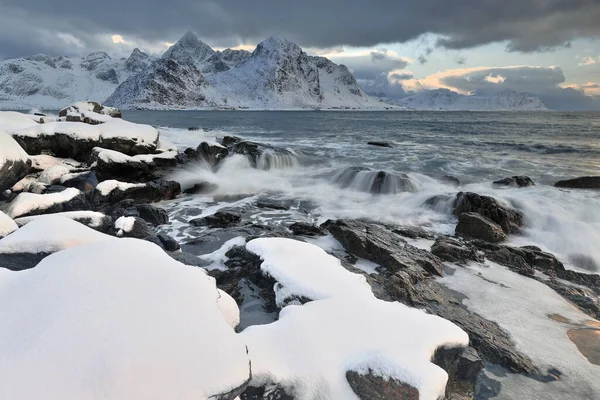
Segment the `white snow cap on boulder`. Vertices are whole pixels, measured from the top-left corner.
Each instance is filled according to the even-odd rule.
[[[61,192],[48,194],[20,193],[10,204],[6,212],[11,218],[17,218],[38,210],[42,211],[48,209],[56,204],[65,203],[73,199],[82,193],[76,188],[68,188]]]
[[[5,129],[16,129],[29,127],[37,124],[35,120],[29,115],[18,112],[10,111],[0,111],[0,130]]]
[[[443,398],[448,377],[447,372],[430,361],[438,347],[467,347],[469,340],[468,335],[452,322],[396,302],[386,302],[375,298],[366,282],[342,267],[339,261],[313,245],[289,239],[273,238],[260,238],[249,242],[245,248],[264,259],[261,270],[279,282],[284,288],[276,289],[278,304],[282,296],[303,296],[313,300],[301,306],[291,304],[281,310],[278,321],[267,325],[252,326],[240,333],[248,346],[252,362],[253,386],[275,384],[282,387],[296,399],[305,400],[319,398],[342,399],[358,399],[346,378],[346,373],[351,370],[363,375],[369,374],[402,382],[417,389],[421,400],[435,400]]]
[[[47,257],[35,268],[22,272],[0,271],[0,375],[2,379],[0,398],[5,399],[89,400],[102,398],[114,400],[147,399],[199,400],[215,397],[243,386],[250,376],[249,360],[244,343],[223,318],[217,303],[217,291],[214,280],[198,268],[187,266],[173,260],[156,245],[136,239],[117,239],[63,251]]]
[[[10,234],[18,229],[18,226],[16,222],[11,218],[1,211],[0,212],[0,238],[2,238]]]
[[[26,162],[30,156],[26,153],[23,149],[10,135],[0,130],[0,171],[8,161],[21,161]]]

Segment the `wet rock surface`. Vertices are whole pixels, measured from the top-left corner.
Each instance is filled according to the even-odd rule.
[[[505,240],[507,236],[499,225],[492,221],[476,213],[466,213],[468,212],[459,214],[459,220],[456,229],[456,234],[468,238],[475,238],[484,240],[493,243],[501,242]]]
[[[582,177],[566,180],[559,181],[554,184],[554,186],[559,188],[582,189],[600,189],[600,176],[585,176],[587,177]]]
[[[532,179],[527,176],[511,176],[513,177],[508,177],[500,180],[494,181],[493,184],[501,186],[523,187],[536,186]]]
[[[502,205],[495,199],[489,196],[485,196],[470,192],[458,192],[454,203],[453,212],[457,217],[464,213],[476,213],[500,225],[505,234],[518,233],[523,223],[523,216],[520,212]]]

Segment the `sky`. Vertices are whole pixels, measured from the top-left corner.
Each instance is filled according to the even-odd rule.
[[[0,59],[30,56],[39,53],[54,55],[81,55],[100,50],[115,56],[126,56],[136,47],[158,56],[190,29],[213,48],[237,47],[251,50],[262,40],[272,35],[282,36],[295,42],[309,53],[323,55],[349,67],[365,91],[400,98],[422,90],[443,88],[467,94],[513,90],[531,93],[540,97],[548,107],[556,109],[600,109],[600,0],[415,0],[311,0],[295,1],[273,0],[223,0],[215,1],[193,0],[105,0],[101,2],[54,0],[0,0]]]

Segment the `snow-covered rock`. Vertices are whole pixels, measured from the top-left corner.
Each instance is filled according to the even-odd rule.
[[[34,269],[20,272],[0,271],[0,320],[0,373],[3,383],[0,387],[0,399],[84,399],[107,398],[116,400],[135,399],[170,399],[191,400],[214,398],[232,399],[239,395],[250,375],[250,366],[245,344],[225,320],[218,303],[219,294],[214,281],[198,268],[186,266],[173,260],[155,245],[134,239],[113,239],[60,252],[47,257]]]
[[[1,211],[0,212],[0,239],[3,238],[8,235],[17,230],[19,227],[15,221],[11,218]]]
[[[116,180],[107,180],[97,185],[91,197],[92,207],[101,207],[107,205],[113,205],[124,199],[130,199],[136,204],[143,204],[173,199],[181,193],[181,186],[178,182],[170,181],[156,180],[144,184],[120,182]]]
[[[99,212],[91,211],[67,211],[69,212],[54,213],[52,216],[65,218],[73,220],[90,228],[103,232],[107,231],[112,225],[112,219],[109,217]],[[47,217],[47,215],[34,216],[17,218],[14,222],[20,227],[21,227],[33,221]]]
[[[144,69],[150,65],[150,63],[155,59],[144,52],[142,52],[139,48],[135,48],[132,53],[129,57],[125,62],[125,70],[131,73],[136,73]]]
[[[31,162],[28,155],[19,144],[19,143],[6,133],[0,130],[0,192],[10,188],[29,173],[31,166]]]
[[[65,165],[57,164],[46,169],[42,172],[38,178],[38,181],[44,184],[48,185],[52,185],[60,182],[62,177],[67,174],[72,170]]]
[[[69,211],[76,211],[85,209],[87,205],[87,201],[84,194],[77,189],[73,188],[69,188],[61,192],[48,194],[20,193],[10,204],[5,213],[12,218],[50,213],[55,213]]]
[[[103,106],[100,103],[89,101],[79,102],[62,109],[59,113],[59,117],[65,117],[66,121],[77,122],[82,122],[94,125],[110,121],[113,118],[121,118],[122,114],[120,110],[116,108]]]
[[[548,110],[540,99],[533,95],[525,93],[521,93],[509,90],[491,93],[482,93],[469,95],[465,95],[446,89],[437,89],[435,90],[425,90],[405,98],[393,101],[394,104],[409,108],[421,110],[459,110],[482,111],[539,111]]]
[[[0,111],[0,130],[5,129],[13,129],[26,128],[36,124],[37,123],[31,115],[26,114],[14,111]]]
[[[122,152],[129,155],[146,154],[155,151],[159,136],[158,130],[149,125],[131,123],[118,118],[111,118],[105,122],[98,125],[94,125],[78,122],[51,122],[32,126],[27,128],[10,130],[10,132],[14,139],[31,155],[41,154],[45,151],[49,151],[58,157],[71,158],[87,161],[93,148],[98,146]]]
[[[275,286],[278,305],[292,296],[313,300],[301,306],[289,305],[281,310],[278,321],[270,324],[251,326],[240,333],[247,344],[252,362],[253,378],[250,386],[265,386],[276,385],[297,399],[329,398],[334,399],[358,399],[347,379],[347,373],[352,372],[400,382],[416,389],[419,399],[434,400],[444,397],[448,373],[431,361],[437,348],[462,348],[468,346],[469,336],[452,322],[396,302],[387,302],[375,298],[363,276],[351,273],[341,266],[340,261],[314,245],[289,239],[273,238],[261,238],[250,241],[245,247],[263,260],[261,267],[262,272],[278,281]]]

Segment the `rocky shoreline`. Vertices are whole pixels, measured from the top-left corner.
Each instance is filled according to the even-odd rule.
[[[310,321],[324,311],[338,310],[340,315],[329,315],[332,323],[340,317],[338,329],[345,323],[342,304],[355,307],[355,315],[348,316],[348,326],[364,324],[386,330],[385,318],[395,319],[386,308],[395,304],[397,315],[407,315],[406,323],[416,329],[434,328],[436,323],[455,336],[423,338],[431,351],[426,360],[407,360],[428,371],[427,378],[444,371],[437,391],[415,372],[396,373],[409,365],[398,344],[386,344],[384,333],[372,351],[386,351],[391,360],[343,365],[342,391],[327,394],[352,393],[360,399],[488,398],[490,382],[484,373],[497,368],[540,382],[554,382],[570,372],[538,365],[500,324],[481,315],[462,304],[465,297],[442,282],[457,269],[491,262],[547,286],[591,319],[600,320],[600,275],[577,272],[566,268],[558,258],[534,246],[513,247],[502,243],[511,235],[518,235],[526,217],[521,211],[492,197],[470,192],[432,197],[425,202],[430,207],[450,203],[457,220],[455,235],[441,235],[413,227],[395,226],[365,219],[342,219],[300,222],[283,218],[276,224],[262,223],[251,216],[265,210],[283,213],[311,210],[311,204],[300,199],[287,202],[264,196],[239,204],[240,198],[219,199],[220,208],[202,217],[168,212],[160,202],[212,194],[215,184],[201,179],[183,184],[172,179],[172,172],[200,162],[216,172],[227,157],[243,156],[252,168],[267,170],[300,165],[303,155],[291,150],[226,135],[220,143],[204,142],[183,152],[163,139],[155,128],[123,121],[119,110],[89,102],[78,103],[61,111],[58,119],[15,113],[0,114],[0,270],[36,271],[56,255],[90,247],[90,251],[111,252],[112,246],[134,239],[151,243],[142,245],[145,252],[185,264],[212,277],[212,290],[235,302],[233,316],[224,312],[234,341],[244,341],[248,354],[235,355],[244,372],[222,377],[223,387],[205,393],[209,399],[274,399],[317,398],[301,382],[301,371],[290,367],[287,376],[274,367],[288,361],[259,351],[274,334],[298,329],[296,321]],[[416,190],[409,176],[352,167],[332,178],[336,184],[379,195]],[[276,256],[278,249],[288,248],[299,256],[313,252],[318,238],[334,239],[342,248],[313,255],[316,264],[331,265],[330,269],[310,276],[303,269],[287,272]],[[249,298],[260,299],[260,311],[274,320],[260,329],[239,325]],[[555,183],[557,187],[573,189],[598,189],[599,177],[584,177]],[[193,240],[179,241],[164,229],[175,221],[180,229],[192,230]],[[535,184],[529,177],[513,176],[493,183],[521,188]],[[357,260],[366,260],[375,266],[371,272],[357,267]],[[583,267],[595,261],[582,256],[572,262]],[[344,332],[351,340],[361,342],[359,330]],[[322,376],[309,376],[329,383],[325,369]],[[365,298],[356,304],[360,294],[366,286]],[[357,353],[368,351],[353,342]],[[310,352],[297,343],[299,354]],[[339,288],[347,280],[347,294]],[[369,314],[383,316],[370,322]],[[321,346],[334,346],[324,338]],[[458,340],[463,333],[467,341]],[[3,277],[0,273],[0,295]]]

